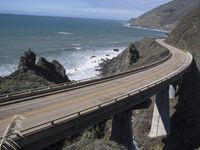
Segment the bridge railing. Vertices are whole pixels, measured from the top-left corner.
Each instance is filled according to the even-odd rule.
[[[151,88],[169,80],[174,77],[181,75],[188,70],[190,65],[191,65],[191,62],[186,65],[184,65],[175,72],[157,81],[151,83],[145,86],[132,91],[128,93],[112,99],[105,102],[103,102],[97,105],[92,106],[82,110],[74,112],[65,116],[63,116],[47,122],[39,124],[21,131],[21,132],[23,135],[27,134],[31,134],[45,129],[56,125],[57,124],[68,121],[86,114],[89,113],[96,111],[105,107],[126,99],[134,95],[139,94]],[[17,136],[18,135],[13,135],[13,138],[16,138]],[[190,56],[191,58],[193,57],[191,56]],[[0,138],[1,140],[1,136]]]
[[[0,95],[0,106],[2,106],[18,102],[29,100],[33,98],[37,98],[48,95],[53,94],[55,94],[55,92],[61,92],[74,89],[75,88],[77,88],[88,85],[95,84],[111,80],[125,76],[139,72],[153,67],[163,63],[170,59],[172,55],[172,54],[169,50],[169,54],[164,58],[158,61],[156,61],[150,64],[139,67],[129,71],[115,74],[107,76],[101,77],[94,77],[81,80],[64,83],[58,84],[53,84],[48,86],[32,89],[15,92],[7,94],[4,94]]]

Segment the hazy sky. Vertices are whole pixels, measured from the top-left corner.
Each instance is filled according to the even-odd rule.
[[[0,13],[9,13],[22,14],[45,15],[56,16],[75,17],[94,18],[115,19],[126,20],[132,17],[136,17],[149,10],[155,7],[170,1],[172,0],[0,0]]]

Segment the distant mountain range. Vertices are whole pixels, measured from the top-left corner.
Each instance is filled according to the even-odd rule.
[[[169,31],[173,30],[176,26],[182,19],[182,18],[192,10],[199,6],[200,4],[200,0],[174,0],[170,2],[169,2],[154,9],[142,15],[137,18],[132,18],[127,22],[131,25],[129,26],[137,26],[154,29],[169,30]]]

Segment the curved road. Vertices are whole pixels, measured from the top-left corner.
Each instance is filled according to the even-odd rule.
[[[124,94],[128,93],[135,90],[167,77],[177,72],[182,68],[186,68],[192,63],[192,58],[190,54],[182,51],[163,42],[164,41],[160,39],[156,40],[159,44],[168,49],[172,52],[172,57],[167,61],[157,66],[147,70],[130,75],[106,82],[100,83],[61,93],[43,97],[9,105],[0,107],[0,135],[2,135],[6,127],[9,123],[12,117],[17,114],[26,117],[26,119],[23,124],[25,129],[36,125],[42,123],[50,121],[59,117],[61,117],[95,105],[98,105],[102,103]]]

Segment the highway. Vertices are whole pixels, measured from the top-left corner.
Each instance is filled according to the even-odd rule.
[[[0,107],[0,136],[1,136],[14,115],[21,115],[26,118],[23,123],[24,129],[26,129],[58,118],[84,109],[93,106],[97,106],[105,102],[146,86],[163,79],[177,72],[190,66],[193,59],[191,55],[165,43],[162,39],[158,39],[157,42],[164,47],[171,51],[172,55],[170,59],[152,68],[135,73],[108,81],[86,86],[72,90],[42,97],[38,98],[34,98],[30,100],[22,102],[12,104]]]

